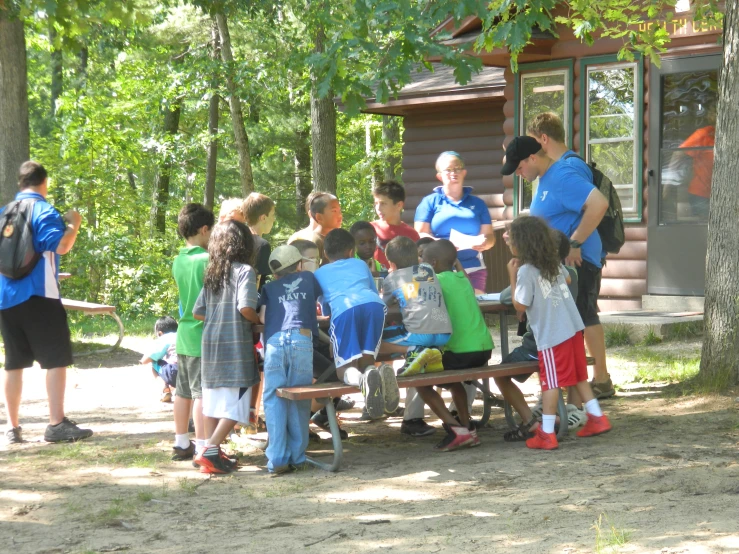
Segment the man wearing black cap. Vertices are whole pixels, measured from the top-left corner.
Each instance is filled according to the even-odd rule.
[[[605,346],[603,330],[598,315],[597,299],[600,292],[602,245],[596,229],[608,207],[608,201],[583,174],[569,164],[554,161],[547,155],[539,142],[534,137],[522,136],[513,139],[506,149],[506,161],[501,171],[504,176],[514,173],[530,182],[539,177],[538,186],[533,196],[529,214],[544,218],[549,225],[570,237],[571,249],[568,262],[577,266],[578,276],[578,296],[575,303],[586,327],[585,338],[590,354],[597,359],[605,360]],[[612,396],[614,390],[606,371],[608,393],[598,397]]]

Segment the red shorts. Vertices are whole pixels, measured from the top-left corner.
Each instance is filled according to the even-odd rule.
[[[581,381],[588,381],[587,364],[584,345],[583,332],[577,332],[573,337],[551,348],[538,352],[541,387],[542,391],[575,385]]]

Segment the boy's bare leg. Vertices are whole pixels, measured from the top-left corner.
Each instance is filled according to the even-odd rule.
[[[447,408],[445,403],[441,396],[434,388],[429,386],[430,387],[418,387],[417,391],[425,403],[444,423],[450,426],[459,426],[459,422],[453,417]],[[464,403],[466,407],[466,400]]]
[[[47,370],[46,381],[46,385],[49,408],[49,420],[51,425],[56,425],[62,422],[65,416],[64,409],[64,404],[66,384],[66,367],[60,367]]]
[[[221,445],[226,438],[233,429],[237,422],[238,421],[227,419],[221,419],[207,418],[211,421],[216,422],[212,432],[209,437],[206,444],[216,446]]]
[[[193,400],[179,396],[175,396],[174,403],[173,412],[175,428],[175,433],[179,435],[188,434],[189,420],[191,411],[193,411],[193,418],[194,420]],[[201,418],[201,432],[202,430],[202,416]]]
[[[557,408],[559,397],[559,388],[555,388],[542,392],[542,413],[548,415],[557,415]],[[591,394],[592,397],[592,391]]]
[[[457,408],[460,423],[465,427],[469,427],[470,419],[470,414],[468,408],[468,401],[467,392],[464,385],[461,383],[452,383],[449,389],[451,393],[454,403]]]
[[[254,413],[256,418],[256,422],[258,423],[258,419],[262,397],[263,389],[263,379],[261,379],[258,384],[254,387],[252,389],[250,406]]]
[[[606,351],[604,331],[602,325],[599,324],[586,327],[584,331],[584,340],[589,354],[595,359],[594,370],[594,378],[597,383],[601,383],[607,381],[609,377],[606,362]]]
[[[583,405],[583,402],[579,394],[576,386],[571,386],[567,388],[567,403],[575,405],[578,409],[582,409]]]
[[[591,387],[588,381],[581,381],[573,388],[575,388],[583,404],[583,405],[593,399],[594,395]]]
[[[23,378],[23,369],[17,369],[13,370],[5,370],[5,379],[4,386],[6,409],[8,425],[13,428],[19,427],[19,410],[21,402]]]
[[[215,433],[218,426],[222,421],[227,421],[227,420],[203,416],[204,435],[206,438],[210,437]],[[208,443],[211,444],[221,444],[219,443]],[[230,428],[233,429],[233,426]]]
[[[495,382],[505,399],[521,417],[524,423],[528,423],[532,419],[533,415],[526,401],[522,392],[510,377],[500,377],[495,378]]]
[[[375,365],[375,357],[370,354],[363,354],[361,358],[357,360],[358,364],[358,368],[360,372],[364,373],[365,369]]]

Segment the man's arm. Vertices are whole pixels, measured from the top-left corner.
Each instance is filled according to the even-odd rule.
[[[64,217],[65,222],[67,222],[66,228],[64,234],[59,243],[56,250],[56,253],[62,255],[67,254],[72,248],[76,240],[81,223],[81,215],[75,210],[69,210]]]
[[[570,238],[580,243],[584,243],[596,229],[600,223],[608,208],[608,201],[599,190],[594,189],[588,196],[583,206],[583,215],[580,223],[573,233]],[[581,248],[571,248],[570,253],[566,260],[567,265],[575,266],[580,266],[582,262]]]

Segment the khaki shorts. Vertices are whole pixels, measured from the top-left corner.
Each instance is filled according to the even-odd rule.
[[[201,358],[182,355],[178,355],[178,369],[175,395],[187,399],[197,399],[202,398],[201,375]]]

